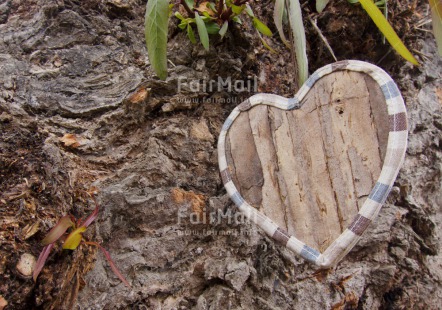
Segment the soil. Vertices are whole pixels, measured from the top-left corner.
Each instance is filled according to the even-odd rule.
[[[344,260],[331,270],[320,271],[275,243],[251,223],[233,224],[225,218],[213,225],[204,220],[210,212],[237,213],[222,185],[218,171],[216,147],[217,137],[223,122],[232,109],[255,90],[229,93],[221,90],[192,92],[187,84],[179,93],[178,86],[182,80],[227,78],[248,80],[258,77],[258,91],[290,96],[298,89],[291,54],[276,35],[268,41],[277,53],[272,53],[262,45],[249,21],[232,28],[224,39],[213,37],[210,52],[189,42],[184,33],[176,29],[177,20],[171,19],[168,51],[169,75],[166,81],[158,80],[151,69],[144,44],[143,24],[146,0],[0,0],[0,300],[9,303],[5,309],[373,309],[438,309],[442,298],[442,263],[441,254],[442,196],[440,190],[442,181],[442,59],[437,55],[434,39],[430,31],[428,2],[419,0],[389,2],[389,18],[398,33],[422,64],[418,68],[404,62],[383,40],[377,29],[360,6],[333,0],[321,14],[315,13],[313,1],[303,1],[303,15],[315,20],[339,60],[360,59],[379,65],[395,78],[406,102],[410,125],[409,146],[405,163],[391,193],[376,222]],[[62,251],[60,245],[55,248],[36,282],[15,268],[24,253],[39,257],[43,235],[65,214],[79,218],[86,216],[96,207],[87,193],[95,193],[101,207],[100,215],[85,233],[85,238],[101,242],[133,287],[127,289],[111,270],[107,261],[94,247],[82,245],[74,251]],[[310,72],[334,60],[311,24],[305,21]],[[250,1],[256,14],[276,33],[272,20],[273,1]],[[190,211],[199,215],[200,225],[189,217]]]

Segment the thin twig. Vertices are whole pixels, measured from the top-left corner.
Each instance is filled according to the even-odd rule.
[[[319,36],[322,40],[326,46],[332,56],[335,61],[337,61],[337,59],[331,47],[328,42],[328,41],[324,35],[323,35],[321,31],[317,25],[316,18],[314,21],[309,15],[308,18],[310,22],[314,28],[317,32]]]
[[[219,0],[217,13],[219,18],[221,18],[223,11],[224,6],[224,2],[223,0]]]
[[[195,14],[190,8],[185,1],[186,0],[180,0],[181,5],[183,5],[183,6],[187,12],[192,18],[195,17]]]

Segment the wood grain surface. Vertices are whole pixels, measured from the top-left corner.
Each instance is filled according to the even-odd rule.
[[[292,111],[283,111],[269,106],[257,106],[245,113],[241,113],[230,129],[227,138],[227,160],[233,176],[233,180],[243,197],[254,207],[258,209],[300,240],[322,251],[349,225],[373,187],[382,167],[388,136],[388,116],[383,95],[378,85],[368,75],[347,71],[339,71],[324,77],[314,85],[303,102],[301,109]]]

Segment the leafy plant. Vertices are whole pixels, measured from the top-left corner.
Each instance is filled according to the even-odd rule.
[[[58,222],[48,233],[41,243],[44,247],[38,258],[33,274],[33,279],[35,281],[43,268],[48,257],[53,248],[56,241],[61,240],[63,241],[62,249],[74,250],[81,244],[91,245],[100,248],[108,262],[112,270],[126,286],[131,287],[128,282],[118,269],[112,259],[108,251],[102,247],[99,243],[91,241],[84,240],[83,235],[89,225],[97,218],[99,210],[99,206],[95,200],[96,207],[92,213],[88,216],[83,223],[81,219],[77,220],[72,215],[67,215],[61,218]],[[72,231],[68,234],[66,233],[71,227]]]
[[[174,16],[180,20],[178,27],[186,32],[189,39],[192,43],[196,44],[197,42],[193,26],[196,26],[200,42],[206,50],[209,50],[210,42],[210,35],[219,34],[222,38],[225,35],[231,22],[242,24],[240,15],[245,11],[252,20],[253,25],[258,32],[260,38],[264,45],[268,47],[261,35],[268,36],[272,36],[271,30],[261,21],[256,17],[248,4],[249,0],[214,0],[208,1],[194,0],[179,0],[178,6],[184,8],[187,16],[183,16],[179,11],[175,12]],[[175,5],[169,5],[169,0],[149,0],[146,7],[145,24],[145,32],[146,44],[150,61],[155,72],[163,81],[167,76],[167,37],[169,9]]]

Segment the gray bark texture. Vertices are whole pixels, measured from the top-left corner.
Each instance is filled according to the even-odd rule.
[[[145,1],[131,0],[74,1],[66,0],[0,0],[0,153],[1,163],[0,242],[0,294],[9,304],[6,309],[399,309],[440,309],[442,272],[441,242],[442,208],[442,60],[437,54],[432,34],[417,39],[424,57],[419,68],[400,61],[393,74],[406,101],[410,126],[409,145],[404,165],[393,189],[379,216],[355,248],[333,269],[321,271],[275,243],[253,224],[228,220],[240,217],[222,185],[218,170],[216,143],[223,122],[232,109],[251,93],[218,91],[192,92],[188,83],[178,92],[179,82],[230,76],[234,79],[258,79],[260,91],[289,96],[295,92],[290,54],[279,42],[275,47],[280,53],[272,54],[261,45],[249,23],[230,30],[224,41],[215,38],[208,53],[199,44],[194,46],[176,26],[176,19],[171,19],[169,34],[169,75],[166,81],[156,79],[149,65],[143,33]],[[93,187],[101,207],[99,217],[85,234],[87,239],[100,241],[133,287],[128,288],[116,277],[102,253],[86,245],[66,254],[56,247],[37,282],[18,276],[14,268],[21,254],[30,252],[37,258],[42,247],[39,242],[61,216],[70,213],[80,218],[90,213],[94,206],[84,193]],[[265,18],[271,16],[273,4],[255,11]],[[210,224],[210,214],[230,215]],[[26,233],[34,223],[39,223],[34,234]]]

